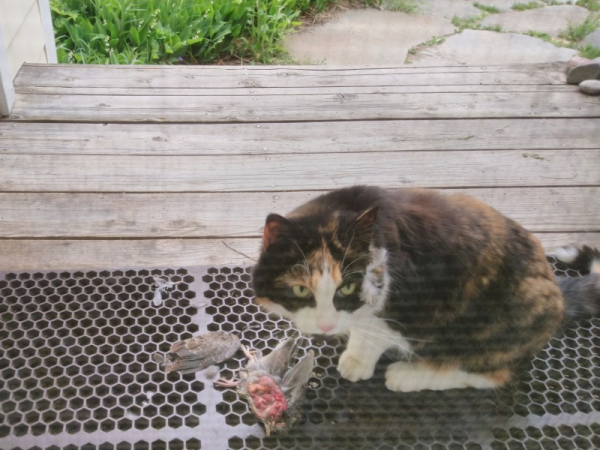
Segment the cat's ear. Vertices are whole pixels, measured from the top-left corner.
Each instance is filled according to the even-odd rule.
[[[358,215],[358,216],[354,221],[351,228],[357,231],[362,232],[371,232],[374,227],[379,207],[371,207]]]
[[[280,237],[290,230],[291,224],[286,218],[277,214],[271,214],[267,217],[263,232],[263,251],[267,251],[268,247],[276,241]]]

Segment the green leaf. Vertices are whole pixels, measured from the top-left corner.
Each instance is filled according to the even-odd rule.
[[[141,42],[140,40],[140,36],[137,29],[134,27],[132,27],[129,32],[132,40],[135,44],[139,46]]]

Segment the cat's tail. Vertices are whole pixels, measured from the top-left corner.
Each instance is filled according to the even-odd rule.
[[[552,256],[568,265],[570,268],[590,274],[578,278],[557,277],[557,281],[562,291],[565,302],[565,314],[566,318],[575,318],[583,316],[600,316],[600,250],[586,246],[581,247],[571,246],[567,246],[557,250]]]

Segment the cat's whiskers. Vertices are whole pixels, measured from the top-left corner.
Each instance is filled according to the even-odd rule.
[[[409,348],[403,346],[401,340],[396,340],[389,336],[384,334],[374,332],[370,330],[362,329],[359,328],[360,332],[365,335],[374,337],[382,341],[390,344],[390,348],[395,348],[399,349],[402,353],[407,355],[414,356],[420,359],[420,357]],[[369,342],[365,337],[365,342]]]
[[[343,275],[345,276],[347,272],[348,268],[357,262],[370,256],[369,254],[365,254],[358,257],[348,264],[343,270]]]
[[[347,253],[352,244],[355,234],[354,229],[349,243],[345,250],[344,255],[341,262],[341,267],[344,267],[344,264]]]
[[[355,274],[361,274],[362,276],[363,272],[361,271],[353,271],[349,272],[344,272],[343,276],[346,277],[348,277]]]
[[[420,342],[432,342],[432,340],[426,339],[411,338],[403,336],[400,338],[407,341]],[[376,330],[381,330],[379,329],[381,328],[376,325],[369,323],[358,322],[357,324],[359,328],[365,326],[372,328]],[[364,329],[360,331],[365,331]],[[384,336],[383,333],[382,336]]]
[[[295,240],[291,239],[290,240],[298,249],[303,257],[304,263],[303,267],[304,267],[306,271],[308,276],[309,276],[313,275],[310,269],[310,265],[307,258],[305,254],[301,248]]]

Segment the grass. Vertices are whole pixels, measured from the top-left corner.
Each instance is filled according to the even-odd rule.
[[[552,37],[549,34],[535,31],[530,31],[525,34],[530,36],[538,38],[550,43],[558,47],[562,47],[571,48],[575,49],[579,51],[580,56],[590,59],[600,57],[600,49],[594,45],[590,43],[585,44],[581,44],[564,38],[558,39]]]
[[[236,57],[262,63],[269,63],[284,53],[281,44],[283,36],[299,23],[298,18],[302,12],[312,9],[318,11],[325,9],[333,0],[94,0],[50,0],[59,62],[64,63],[111,64],[135,64],[204,63],[218,59]]]
[[[406,13],[413,14],[418,12],[419,8],[418,4],[413,0],[389,0],[386,4],[386,9],[393,11],[402,12]]]
[[[583,23],[579,24],[575,24],[569,23],[567,30],[559,35],[564,39],[574,42],[578,42],[585,38],[588,35],[594,32],[600,25],[600,15],[593,14],[589,14]]]
[[[536,2],[529,2],[527,3],[516,3],[512,5],[511,9],[518,11],[522,11],[539,8],[544,6]]]
[[[531,30],[526,33],[526,35],[544,40],[544,41],[552,43],[556,45],[553,40],[552,36],[546,33]]]
[[[482,26],[481,21],[488,15],[485,13],[482,14],[477,16],[467,17],[462,17],[454,16],[452,20],[452,24],[461,32],[466,29],[480,30],[500,32],[502,31],[501,25],[486,26]]]
[[[473,4],[473,6],[485,12],[492,14],[500,13],[501,12],[500,9],[496,8],[496,7],[484,5],[476,2],[476,3]]]
[[[413,55],[413,56],[417,54],[420,50],[426,47],[430,47],[435,46],[441,44],[446,41],[444,37],[435,36],[430,39],[416,46],[412,47],[408,50],[408,54],[404,64],[411,64],[411,61],[409,60],[409,56]]]
[[[595,58],[600,57],[600,48],[592,44],[584,44],[578,48],[579,52],[580,52],[580,56],[590,59],[594,59]]]
[[[459,31],[463,31],[465,29],[477,29],[481,26],[481,22],[486,15],[480,15],[478,16],[466,17],[462,17],[454,16],[452,19],[452,23]]]
[[[593,12],[600,11],[600,1],[598,0],[577,0],[576,5],[583,7]]]

